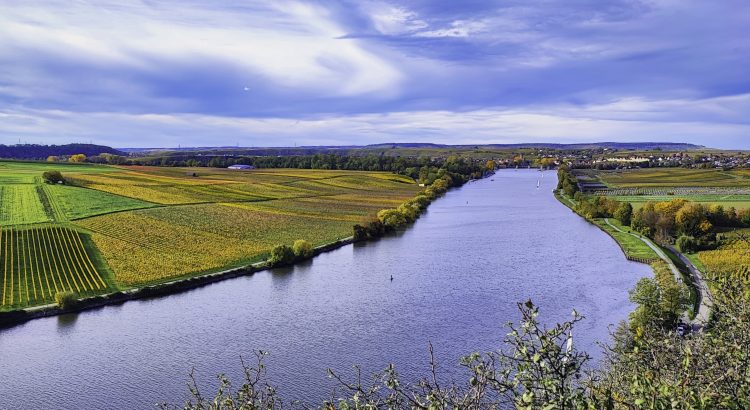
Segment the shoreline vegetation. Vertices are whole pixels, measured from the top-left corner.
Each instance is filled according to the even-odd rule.
[[[36,318],[83,311],[112,304],[120,304],[126,301],[172,294],[237,276],[253,274],[261,270],[290,265],[351,243],[377,239],[389,233],[413,223],[427,208],[431,202],[443,195],[452,187],[461,187],[465,182],[490,175],[494,169],[485,168],[490,164],[478,167],[459,159],[448,161],[448,166],[436,169],[423,177],[431,182],[411,198],[392,208],[381,209],[370,221],[353,224],[351,228],[352,235],[346,238],[335,240],[315,247],[309,242],[303,239],[296,240],[293,245],[283,243],[273,246],[267,254],[266,258],[253,263],[221,270],[180,276],[117,289],[97,295],[82,297],[73,292],[60,292],[53,298],[56,302],[0,312],[0,327],[8,327]],[[56,180],[62,180],[62,175],[55,175]],[[450,171],[451,164],[459,164]]]
[[[635,262],[643,263],[650,266],[655,277],[642,279],[631,292],[631,301],[639,306],[631,315],[631,326],[635,327],[644,320],[637,317],[645,310],[633,296],[639,285],[643,288],[649,287],[660,295],[658,316],[662,318],[661,326],[671,329],[684,319],[689,321],[694,319],[697,311],[698,299],[697,291],[692,281],[684,281],[685,276],[666,255],[662,250],[661,255],[656,252],[662,249],[644,234],[630,229],[633,217],[633,209],[631,204],[623,203],[603,197],[587,198],[580,192],[574,175],[565,166],[558,169],[558,185],[555,191],[557,200],[585,220],[609,235],[621,249],[626,259]]]
[[[612,237],[629,260],[650,265],[654,273],[655,286],[661,294],[669,297],[669,315],[672,319],[663,324],[669,328],[682,321],[692,323],[694,330],[700,329],[709,323],[711,315],[712,296],[703,278],[708,271],[698,269],[690,257],[683,254],[701,249],[714,249],[721,246],[713,230],[714,224],[721,224],[725,226],[745,226],[745,211],[736,211],[732,208],[725,211],[722,207],[708,207],[681,199],[659,202],[649,202],[634,211],[631,203],[618,201],[605,196],[585,195],[580,192],[574,174],[564,166],[559,169],[560,182],[555,192],[556,198],[574,212]],[[680,313],[681,306],[685,316]]]
[[[750,406],[750,353],[746,348],[750,343],[750,292],[737,286],[736,276],[712,276],[711,282],[715,297],[711,321],[697,334],[681,334],[672,327],[686,306],[683,293],[675,283],[675,274],[668,266],[679,254],[651,248],[648,244],[653,234],[648,211],[632,212],[632,207],[612,202],[568,197],[563,180],[555,197],[589,222],[598,218],[598,226],[610,235],[637,239],[631,243],[617,243],[632,255],[652,253],[655,279],[642,279],[630,293],[631,300],[638,306],[628,321],[612,332],[612,345],[605,348],[603,363],[595,369],[586,368],[589,357],[572,343],[573,328],[582,318],[574,311],[572,319],[552,326],[540,324],[538,308],[530,301],[518,304],[521,320],[516,324],[511,323],[499,349],[485,354],[473,353],[459,360],[465,376],[443,381],[435,370],[437,366],[430,346],[430,364],[432,372],[411,383],[403,381],[393,364],[370,378],[363,378],[358,367],[350,377],[327,370],[338,388],[330,399],[318,404],[306,402],[285,402],[267,380],[263,352],[256,352],[257,362],[249,366],[242,362],[245,378],[234,383],[224,375],[219,376],[220,387],[206,395],[191,374],[188,401],[177,405],[161,403],[161,409],[321,408],[326,409],[500,408],[537,409],[629,409],[642,408],[665,409],[741,409]],[[669,212],[661,212],[659,229],[671,223]],[[690,227],[690,219],[684,214],[674,222]],[[707,213],[698,212],[698,226]],[[685,231],[685,226],[662,234]],[[677,247],[694,245],[681,240]],[[603,213],[594,219],[588,212]]]

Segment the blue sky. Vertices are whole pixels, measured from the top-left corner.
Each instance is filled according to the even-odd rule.
[[[720,148],[750,148],[750,4],[745,0],[704,0],[419,1],[305,1],[257,0],[222,4],[212,1],[42,1],[0,2],[0,143],[58,143],[91,141],[118,147],[239,145],[254,146],[363,144],[388,142],[487,143],[542,142],[653,141],[689,142]]]

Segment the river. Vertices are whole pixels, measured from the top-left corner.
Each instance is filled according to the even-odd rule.
[[[506,331],[502,325],[519,319],[516,303],[531,299],[540,306],[543,321],[567,320],[574,308],[587,317],[575,330],[574,343],[597,358],[601,353],[596,341],[607,341],[611,325],[625,319],[632,308],[626,295],[638,279],[651,274],[648,266],[627,261],[613,240],[562,205],[552,195],[556,174],[531,170],[504,170],[489,178],[467,184],[434,202],[420,220],[403,232],[371,243],[344,246],[293,268],[279,269],[228,280],[172,296],[129,302],[72,315],[40,319],[0,331],[0,408],[152,408],[157,401],[182,402],[186,397],[187,376],[192,368],[206,391],[215,385],[215,375],[224,372],[236,380],[241,374],[239,356],[249,358],[256,349],[268,351],[269,377],[286,399],[327,397],[333,385],[324,371],[328,366],[349,375],[354,364],[361,364],[366,374],[382,369],[392,361],[407,380],[428,371],[428,342],[432,342],[441,373],[457,378],[457,358],[469,352],[495,350]]]

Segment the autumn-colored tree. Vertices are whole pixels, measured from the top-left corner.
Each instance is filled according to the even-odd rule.
[[[84,154],[75,154],[70,156],[69,161],[78,163],[85,162],[86,159],[86,155]]]

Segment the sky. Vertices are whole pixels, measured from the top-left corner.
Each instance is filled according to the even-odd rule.
[[[608,0],[314,1],[259,0],[230,2],[181,0],[138,1],[0,0],[0,144],[90,142],[118,147],[359,145],[388,142],[428,142],[452,144],[623,141],[689,142],[717,148],[750,149],[750,3],[746,0]]]

